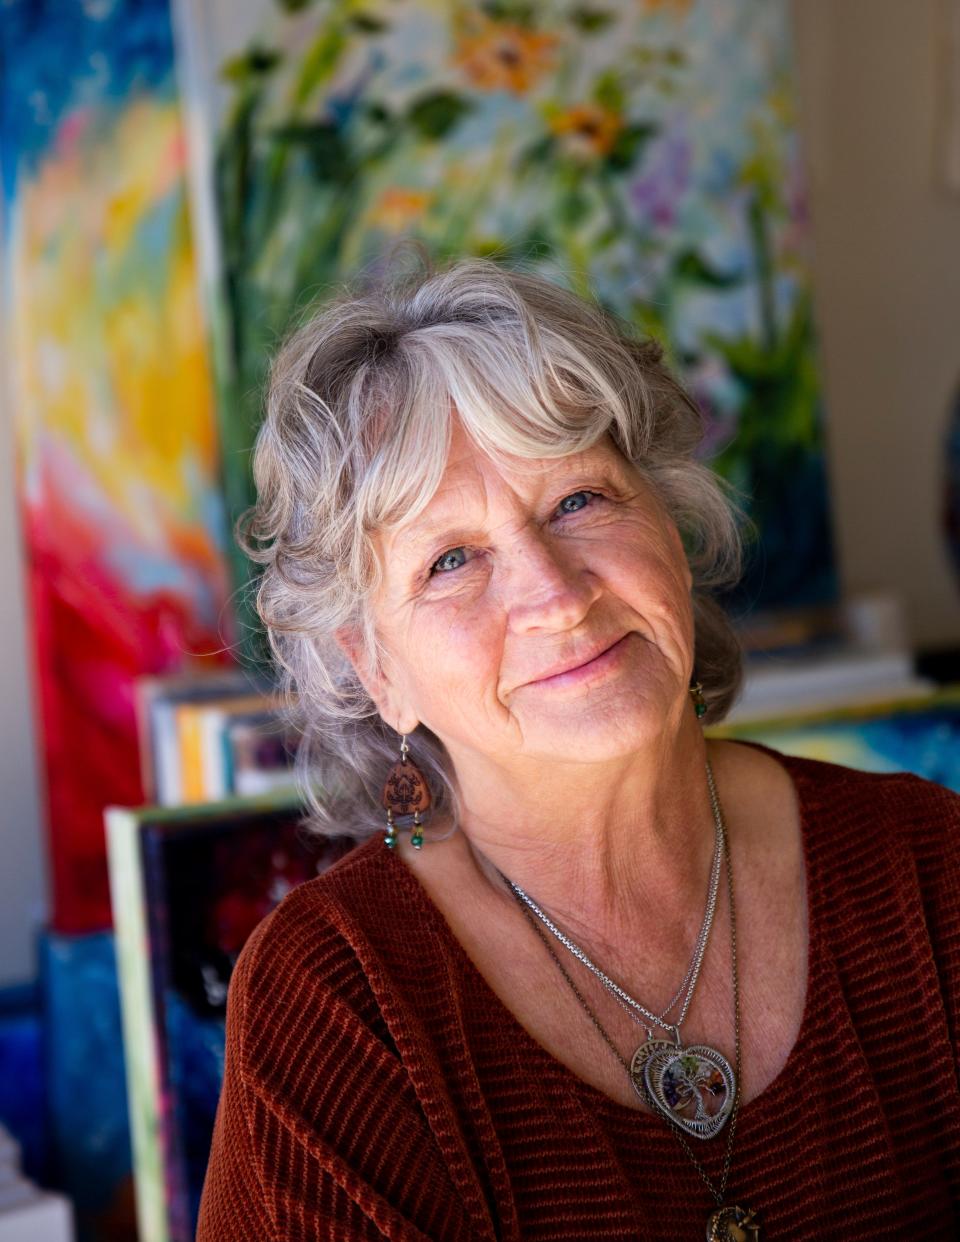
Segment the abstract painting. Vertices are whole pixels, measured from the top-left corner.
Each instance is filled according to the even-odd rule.
[[[82,932],[111,926],[102,814],[106,802],[136,804],[142,797],[132,688],[137,675],[218,662],[232,641],[219,440],[185,178],[185,137],[174,72],[174,49],[168,0],[89,0],[63,5],[47,0],[5,0],[0,7],[0,160],[3,182],[3,308],[10,359],[9,400],[13,412],[18,491],[51,861],[53,923],[58,932]]]

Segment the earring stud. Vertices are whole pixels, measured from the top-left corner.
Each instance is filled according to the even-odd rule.
[[[699,680],[689,687],[689,692],[692,697],[696,715],[698,719],[702,718],[705,714],[707,710],[707,704],[703,695],[703,689],[702,684]]]

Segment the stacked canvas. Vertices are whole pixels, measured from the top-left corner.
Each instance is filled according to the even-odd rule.
[[[301,827],[303,807],[291,790],[275,790],[265,795],[177,807],[107,808],[105,815],[118,966],[140,1242],[192,1242],[223,1071],[224,1029],[227,990],[232,968],[249,933],[291,888],[316,876],[352,846],[352,840],[322,841],[308,838]]]
[[[936,689],[933,682],[916,674],[900,600],[891,594],[851,596],[839,604],[767,613],[740,624],[739,630],[746,657],[742,691],[727,717],[727,722],[738,726],[799,713],[829,712],[848,708],[884,710],[885,705],[911,700],[922,702]]]
[[[292,767],[296,750],[297,732],[282,715],[280,697],[270,685],[253,681],[238,669],[198,674],[143,677],[137,680],[135,696],[144,792],[149,801],[166,806],[215,800],[236,795],[258,794],[293,785]]]

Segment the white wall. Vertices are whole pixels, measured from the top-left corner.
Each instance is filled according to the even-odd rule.
[[[948,402],[960,385],[960,197],[940,187],[935,157],[942,49],[948,9],[955,0],[793,0],[801,127],[806,154],[813,220],[815,293],[828,419],[828,450],[841,577],[848,593],[887,587],[902,596],[913,643],[925,647],[960,645],[960,586],[952,573],[940,527],[941,483]]]
[[[35,930],[47,919],[45,857],[37,760],[31,659],[28,649],[24,596],[25,586],[18,510],[15,501],[12,420],[4,343],[0,335],[0,987],[28,981],[37,973]],[[0,269],[0,290],[3,286],[3,273]]]

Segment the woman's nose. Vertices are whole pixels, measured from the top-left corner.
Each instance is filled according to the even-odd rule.
[[[503,586],[509,625],[516,632],[536,630],[561,630],[574,627],[583,619],[602,590],[599,579],[575,548],[559,539],[551,539],[528,529],[519,535],[507,555],[507,567]]]

